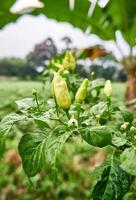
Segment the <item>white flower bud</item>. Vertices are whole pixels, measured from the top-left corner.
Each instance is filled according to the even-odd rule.
[[[70,127],[74,125],[74,126],[78,127],[78,122],[75,118],[71,118],[68,122],[68,127]]]
[[[112,90],[112,85],[110,80],[107,80],[105,85],[104,88],[104,93],[107,97],[111,96]]]
[[[125,123],[121,125],[121,130],[123,130],[127,129],[127,128],[129,124],[129,122],[125,122]]]
[[[100,119],[100,115],[97,114],[96,117],[98,119]]]

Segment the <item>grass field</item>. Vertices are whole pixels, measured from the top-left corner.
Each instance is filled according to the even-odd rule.
[[[15,110],[15,101],[25,97],[31,97],[32,95],[32,89],[34,88],[39,91],[40,91],[42,87],[42,83],[37,81],[27,81],[9,80],[0,80],[0,118],[4,115],[5,115]]]
[[[118,102],[124,101],[125,89],[125,83],[113,83],[113,98],[114,98],[118,101],[120,101]]]

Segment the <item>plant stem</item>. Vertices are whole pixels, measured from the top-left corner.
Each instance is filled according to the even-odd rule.
[[[80,110],[81,104],[78,103],[76,104],[77,112],[78,123],[79,125],[80,114]]]
[[[70,119],[68,111],[69,110],[65,110],[66,116],[67,114],[68,119]]]
[[[55,120],[61,122],[63,125],[68,126],[66,124],[61,121],[63,120],[52,118],[49,119],[51,120]]]
[[[107,104],[108,110],[108,114],[109,120],[111,116],[110,113],[110,109],[111,101],[110,97],[107,97]]]
[[[33,95],[35,99],[37,107],[38,112],[40,112],[40,106],[38,101],[37,92],[34,92]]]

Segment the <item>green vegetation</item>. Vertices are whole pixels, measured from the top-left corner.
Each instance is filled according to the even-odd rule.
[[[20,158],[17,152],[17,145],[22,134],[25,132],[33,131],[34,127],[34,123],[21,123],[14,127],[12,131],[11,136],[7,142],[7,150],[1,162],[0,167],[1,175],[0,184],[0,198],[8,199],[13,200],[30,200],[34,199],[39,200],[48,200],[52,199],[57,200],[77,200],[81,199],[88,200],[90,199],[90,188],[92,184],[91,172],[98,163],[102,162],[105,156],[103,152],[93,148],[89,145],[80,141],[76,145],[73,143],[68,143],[63,149],[60,157],[57,163],[57,171],[52,173],[52,170],[47,168],[41,173],[31,179],[32,185],[22,169],[20,162]],[[32,96],[32,89],[34,88],[40,93],[42,89],[42,83],[37,81],[27,81],[13,80],[8,79],[4,80],[0,80],[0,114],[1,118],[7,114],[18,109],[15,104],[15,101],[23,98]]]
[[[42,83],[37,81],[24,81],[16,80],[7,79],[3,80],[0,80],[0,118],[5,115],[10,113],[11,112],[15,111],[16,108],[15,101],[21,99],[25,97],[30,97],[32,94],[32,89],[34,88],[36,89],[40,92],[42,88]]]
[[[30,82],[22,83],[18,81],[5,82],[1,80],[0,89],[0,154],[1,158],[0,173],[0,199],[9,200],[29,200],[33,199],[40,200],[44,199],[63,200],[89,200],[91,197],[94,200],[129,200],[136,199],[136,114],[127,109],[124,103],[124,92],[125,88],[123,84],[115,83],[112,91],[112,85],[110,80],[106,81],[102,78],[110,79],[109,75],[103,76],[101,72],[95,76],[103,79],[96,79],[88,72],[87,80],[75,73],[76,61],[71,52],[64,53],[61,58],[54,58],[49,64],[47,70],[43,72],[42,82]],[[136,45],[135,35],[136,29],[136,2],[131,0],[111,0],[106,2],[104,6],[101,1],[75,0],[77,1],[61,0],[56,5],[56,0],[41,0],[41,8],[26,8],[15,14],[11,13],[11,8],[14,4],[16,0],[2,0],[0,10],[1,21],[0,22],[0,28],[2,28],[10,22],[14,22],[23,14],[28,12],[34,16],[42,14],[49,18],[64,22],[69,22],[74,26],[89,34],[95,34],[101,39],[107,41],[112,41],[120,54],[120,58],[116,57],[115,61],[125,67],[127,78],[127,84],[125,98],[131,102],[127,102],[130,108],[135,108],[130,104],[135,101],[136,93],[136,53],[133,51]],[[47,56],[42,53],[49,49],[46,45],[39,44],[27,57],[27,61],[13,58],[9,59],[2,59],[0,62],[1,70],[0,75],[5,76],[17,76],[28,80],[30,77],[29,71],[33,72],[33,78],[36,78],[35,72],[39,70],[36,66],[44,66],[45,61],[50,60],[52,56]],[[124,49],[120,45],[120,37],[125,40],[129,48],[127,54],[124,53]],[[101,56],[95,47],[93,56],[89,55],[90,59]],[[56,56],[58,50],[54,48],[50,51]],[[67,40],[67,48],[70,41]],[[124,75],[119,72],[122,78]]]
[[[125,87],[126,89],[125,83],[115,83],[111,84],[113,85],[113,97],[112,97],[115,102],[119,105],[120,105],[124,104],[125,94],[124,96],[125,92]]]
[[[14,176],[11,177],[12,181],[11,185],[6,194],[6,199],[10,192],[17,199],[19,199],[18,192],[18,187],[24,195],[23,200],[27,197],[29,199],[38,197],[41,200],[46,197],[48,199],[79,199],[79,198],[87,200],[91,198],[98,200],[103,198],[106,200],[112,199],[121,200],[129,190],[136,174],[136,170],[129,167],[134,164],[129,157],[133,156],[135,160],[135,139],[134,134],[136,130],[135,126],[134,115],[129,112],[122,103],[123,93],[123,84],[122,87],[122,95],[118,89],[119,85],[115,84],[113,89],[110,79],[106,82],[102,79],[84,79],[78,75],[71,68],[64,69],[63,62],[51,64],[42,76],[45,83],[39,87],[40,81],[34,89],[30,87],[31,83],[25,92],[31,92],[22,99],[17,99],[16,103],[17,107],[13,109],[17,112],[4,117],[0,123],[0,154],[4,156],[2,164],[8,166],[12,165],[12,169],[9,169],[8,173],[12,171],[17,172],[16,167],[20,168],[20,156],[24,172],[20,171],[15,177],[19,175],[22,183],[21,185],[16,181],[17,186],[15,190],[10,189],[14,186]],[[26,181],[28,176],[31,184],[30,189]],[[66,64],[71,67],[71,59],[69,59]],[[101,161],[97,152],[101,153],[102,160]],[[114,95],[111,99],[112,89],[114,91]],[[94,162],[90,161],[90,154]],[[16,83],[12,82],[16,85],[16,92],[18,87]],[[2,184],[7,184],[3,179]],[[95,155],[99,159],[95,161]],[[33,192],[35,187],[37,192]],[[132,195],[135,196],[135,190]],[[50,181],[50,185],[46,184]],[[99,148],[102,148],[101,152]],[[24,176],[25,171],[26,177]]]
[[[33,200],[31,199],[40,200],[77,200],[81,199],[86,200],[90,200],[90,191],[92,183],[91,172],[99,163],[103,161],[104,155],[102,151],[100,152],[96,150],[89,145],[80,142],[75,145],[74,143],[68,143],[62,151],[58,160],[57,165],[57,171],[52,172],[52,170],[47,167],[41,173],[37,174],[34,178],[28,179],[22,168],[19,155],[18,155],[16,147],[18,142],[17,137],[14,141],[13,138],[9,140],[7,145],[9,149],[4,155],[3,159],[1,160],[0,167],[0,199],[21,200]]]

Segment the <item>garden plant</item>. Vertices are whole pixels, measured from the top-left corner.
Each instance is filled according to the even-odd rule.
[[[105,161],[93,171],[93,189],[90,189],[90,197],[94,200],[132,200],[136,198],[135,184],[136,168],[136,126],[135,115],[128,111],[126,107],[118,107],[112,103],[112,85],[109,79],[106,82],[102,79],[94,80],[92,73],[88,78],[84,79],[75,74],[76,62],[71,52],[68,51],[61,60],[52,60],[48,68],[44,73],[45,85],[44,90],[47,89],[46,82],[48,86],[48,93],[43,98],[39,98],[38,91],[34,90],[32,92],[32,98],[27,98],[17,101],[18,111],[9,115],[4,117],[0,124],[0,154],[2,156],[6,148],[6,140],[10,135],[10,131],[14,125],[20,121],[32,121],[35,123],[36,127],[33,133],[24,133],[19,142],[18,148],[22,161],[23,169],[28,177],[33,177],[47,166],[51,168],[54,173],[56,169],[56,163],[63,146],[67,143],[78,140],[85,141],[90,145],[99,148],[109,148]],[[67,154],[65,158],[67,160]]]

